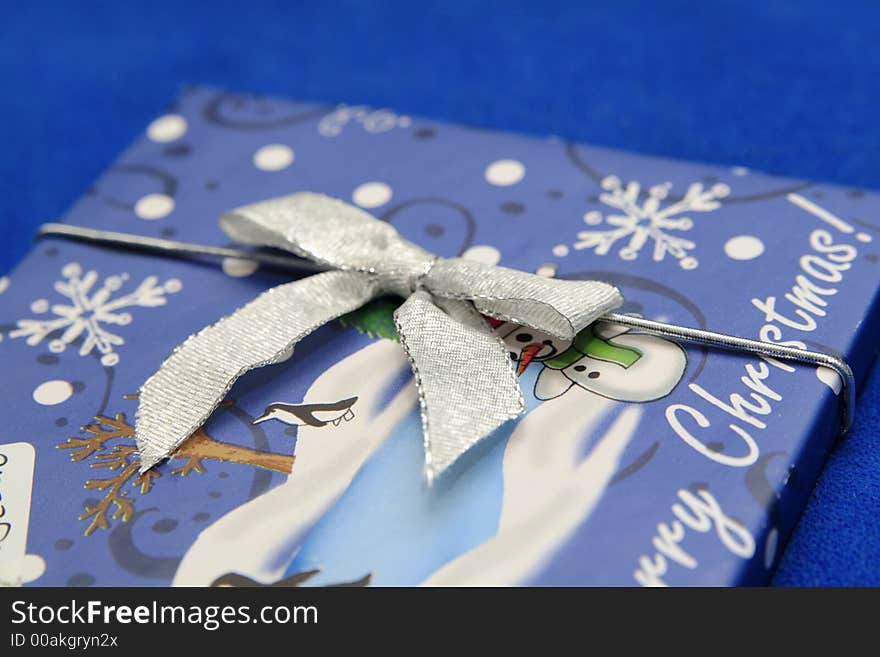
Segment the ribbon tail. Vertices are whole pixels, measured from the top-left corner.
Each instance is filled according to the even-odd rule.
[[[270,289],[233,313],[193,335],[181,344],[141,388],[136,419],[135,435],[143,471],[169,455],[206,421],[239,377],[250,370],[281,361],[289,356],[295,344],[318,327],[361,306],[374,296],[374,284],[364,275],[356,272],[330,271]]]
[[[524,408],[524,400],[507,350],[469,302],[434,298],[424,290],[411,295],[395,312],[395,321],[401,343],[412,363],[421,405],[425,453],[425,471],[429,482],[442,473],[470,448],[503,424],[521,414]]]

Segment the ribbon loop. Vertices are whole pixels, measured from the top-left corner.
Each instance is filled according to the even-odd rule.
[[[402,238],[390,224],[380,221],[358,208],[333,198],[313,193],[298,193],[238,208],[222,215],[220,219],[221,227],[235,241],[252,245],[280,248],[333,269],[353,270],[376,275],[385,292],[406,297],[411,293],[410,282],[421,277],[435,258],[433,254]]]
[[[333,270],[273,288],[225,318],[195,334],[182,343],[142,387],[135,431],[143,471],[166,456],[205,422],[235,382],[246,371],[285,359],[298,341],[323,324],[361,306],[377,295],[391,293],[406,298],[394,315],[399,337],[413,364],[422,411],[427,474],[430,478],[444,471],[471,446],[523,411],[523,399],[507,351],[479,313],[528,326],[568,340],[584,327],[623,302],[618,289],[602,282],[557,280],[457,258],[443,259],[402,238],[392,226],[347,203],[318,194],[299,193],[238,208],[221,216],[221,227],[237,242],[283,249]]]
[[[436,295],[448,298],[470,300],[482,314],[530,327],[560,338],[570,340],[581,330],[601,315],[621,305],[623,300],[616,287],[600,281],[569,281],[542,277],[503,267],[475,262],[459,258],[440,260],[431,269],[425,280],[425,287]]]

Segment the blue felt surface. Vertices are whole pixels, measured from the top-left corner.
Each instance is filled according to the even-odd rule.
[[[879,4],[864,2],[605,3],[505,2],[436,3],[396,2],[217,2],[201,5],[155,0],[150,2],[6,3],[0,11],[0,77],[4,84],[0,109],[0,227],[0,270],[6,271],[26,252],[36,224],[59,215],[164,106],[183,82],[200,81],[237,89],[325,101],[361,102],[449,120],[567,138],[668,156],[747,166],[790,176],[820,179],[861,187],[880,189],[880,131],[875,124],[880,93]],[[776,584],[880,584],[880,376],[873,376],[864,389],[855,428],[833,454],[778,570]]]

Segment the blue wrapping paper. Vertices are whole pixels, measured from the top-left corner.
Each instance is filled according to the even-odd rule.
[[[245,375],[211,419],[170,460],[145,477],[138,474],[132,427],[138,388],[182,339],[292,275],[228,259],[221,266],[46,239],[0,284],[0,357],[3,363],[0,450],[0,574],[4,582],[44,585],[374,584],[728,585],[766,582],[841,424],[839,380],[831,371],[673,343],[601,323],[568,345],[505,323],[494,326],[512,350],[527,404],[527,415],[502,427],[431,488],[421,475],[421,429],[411,373],[390,319],[396,300],[385,298],[314,333],[288,361]],[[63,218],[70,223],[217,245],[229,244],[216,220],[227,209],[295,191],[320,191],[355,203],[394,225],[405,237],[442,256],[460,255],[548,276],[607,280],[619,286],[627,301],[623,310],[655,319],[843,353],[861,382],[874,354],[867,340],[877,331],[879,198],[864,192],[767,176],[754,171],[664,160],[587,146],[467,128],[365,107],[304,104],[188,87]]]

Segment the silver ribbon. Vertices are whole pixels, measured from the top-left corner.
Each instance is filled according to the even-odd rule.
[[[315,329],[381,295],[394,294],[406,298],[394,315],[400,341],[411,361],[419,393],[423,426],[426,473],[430,479],[444,471],[472,446],[524,410],[524,402],[508,351],[479,314],[517,323],[568,341],[601,315],[619,306],[623,298],[616,288],[603,282],[557,280],[458,258],[443,259],[402,238],[391,225],[339,200],[313,193],[299,193],[238,208],[220,217],[221,226],[232,239],[245,244],[280,248],[317,263],[330,270],[272,288],[238,310],[186,339],[141,388],[135,425],[142,472],[169,455],[207,420],[237,379],[246,372],[288,358],[297,342]]]

